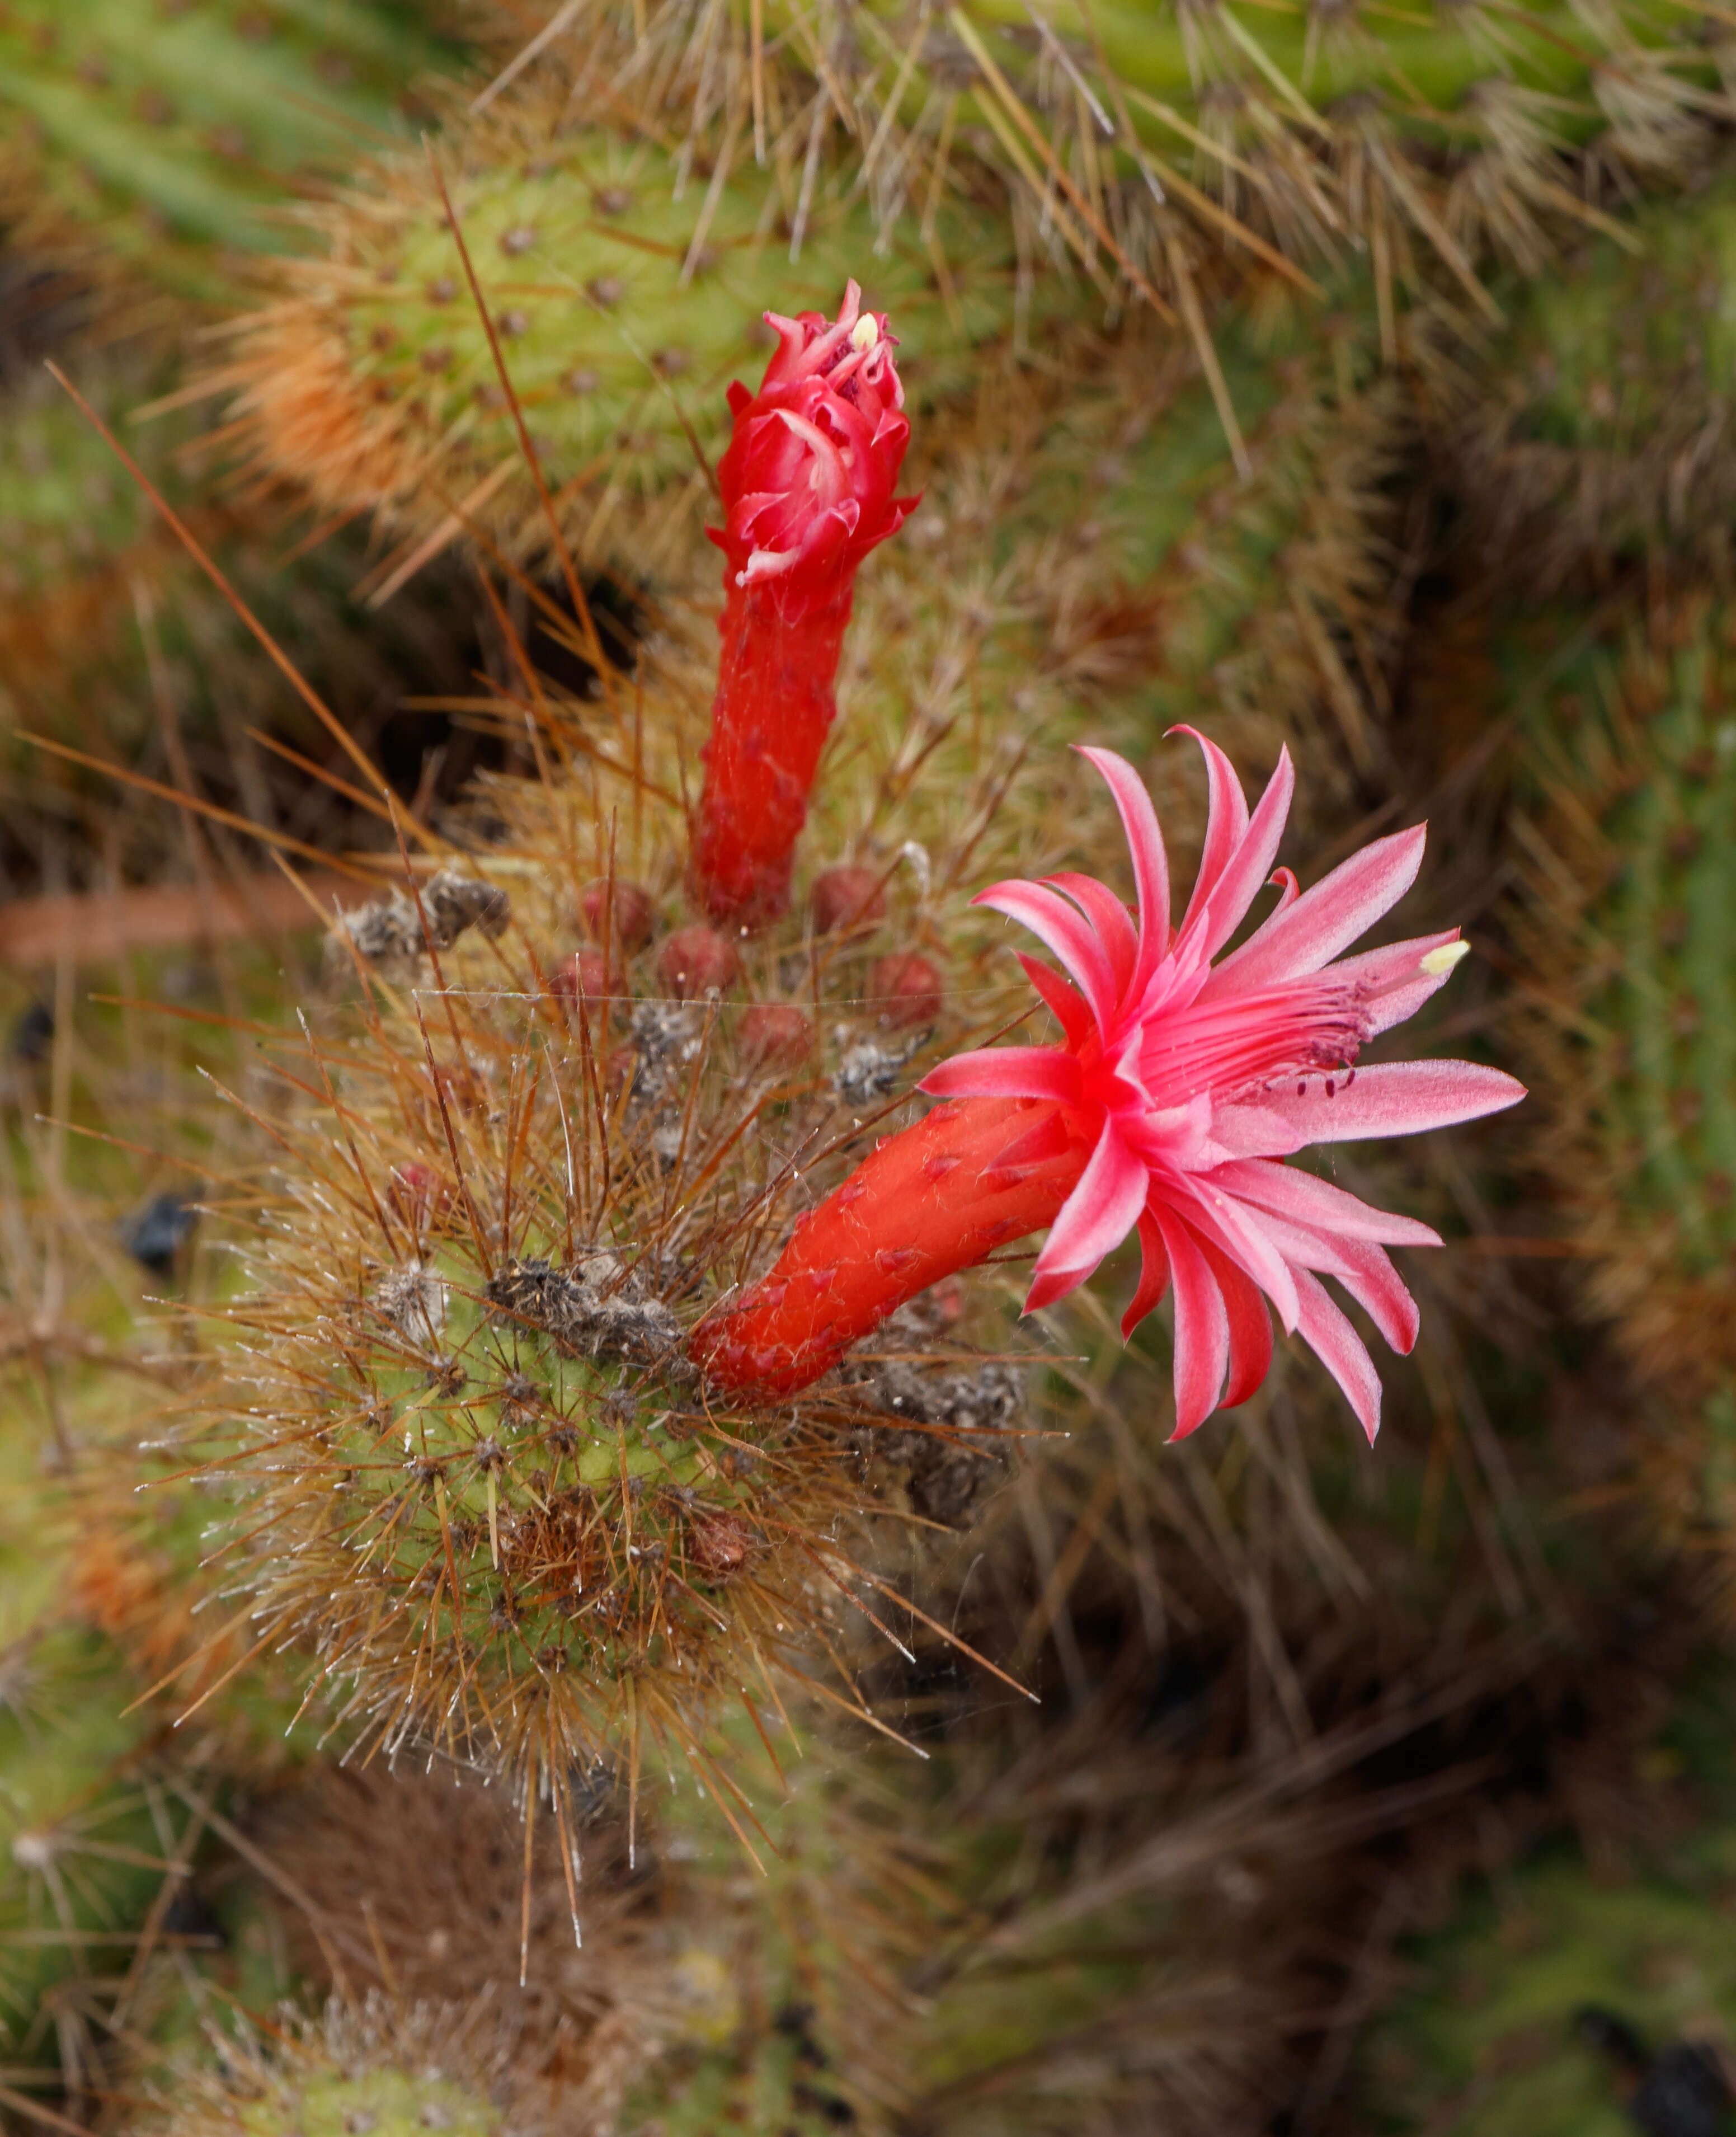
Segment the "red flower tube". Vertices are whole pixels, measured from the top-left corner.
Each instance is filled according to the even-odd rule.
[[[1053,1224],[1078,1183],[1090,1155],[1089,1142],[1067,1123],[1058,1106],[1011,1099],[941,1106],[913,1127],[886,1139],[843,1187],[800,1223],[774,1270],[732,1310],[696,1331],[695,1350],[713,1385],[790,1394],[810,1383],[897,1307],[943,1278],[984,1260],[997,1246]]]
[[[717,470],[727,522],[708,533],[727,556],[722,656],[694,845],[694,876],[712,918],[751,926],[779,916],[788,908],[792,853],[835,705],[834,684],[858,567],[871,549],[897,531],[918,500],[892,495],[910,432],[885,315],[860,311],[858,285],[850,281],[836,322],[810,312],[793,320],[766,314],[780,340],[757,395],[730,387],[734,436]]]
[[[944,1062],[921,1087],[950,1103],[888,1141],[799,1227],[770,1274],[693,1336],[692,1351],[714,1386],[795,1392],[917,1292],[1015,1238],[1047,1227],[1026,1306],[1034,1311],[1075,1289],[1131,1233],[1140,1239],[1143,1273],[1122,1324],[1126,1335],[1174,1288],[1176,1435],[1250,1395],[1264,1378],[1273,1346],[1267,1305],[1320,1356],[1372,1438],[1379,1424],[1380,1385],[1361,1338],[1319,1279],[1330,1276],[1401,1352],[1415,1342],[1417,1310],[1383,1248],[1440,1244],[1428,1226],[1373,1208],[1286,1158],[1316,1144],[1420,1132],[1472,1119],[1517,1103],[1524,1089],[1497,1069],[1466,1062],[1420,1060],[1355,1066],[1367,1042],[1408,1017],[1443,984],[1466,949],[1454,930],[1345,957],[1339,954],[1408,889],[1422,857],[1422,827],[1369,845],[1306,893],[1274,862],[1294,780],[1287,753],[1252,814],[1223,752],[1201,737],[1211,806],[1200,873],[1182,922],[1172,928],[1165,851],[1151,801],[1130,765],[1105,750],[1083,752],[1109,784],[1127,836],[1138,894],[1137,920],[1109,886],[1081,874],[996,884],[977,899],[1032,929],[1067,969],[1021,961],[1062,1030],[1059,1045],[995,1047]],[[1266,883],[1279,884],[1276,908],[1241,947],[1219,956]]]

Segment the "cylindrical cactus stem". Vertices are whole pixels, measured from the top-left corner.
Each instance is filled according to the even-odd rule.
[[[942,1104],[918,1123],[884,1141],[843,1187],[800,1224],[772,1271],[727,1311],[696,1329],[690,1350],[714,1387],[789,1394],[810,1384],[890,1314],[941,1279],[981,1263],[996,1248],[1052,1224],[1083,1172],[1091,1146],[1058,1103],[984,1098]]]
[[[726,554],[726,607],[719,626],[723,647],[693,857],[698,887],[713,919],[753,926],[788,910],[791,859],[824,741],[836,713],[834,684],[858,567],[870,549],[897,531],[917,500],[892,495],[910,431],[885,314],[861,312],[859,287],[851,280],[836,322],[811,312],[790,319],[767,313],[780,342],[756,396],[732,385],[733,437],[718,471],[727,523],[711,536]]]

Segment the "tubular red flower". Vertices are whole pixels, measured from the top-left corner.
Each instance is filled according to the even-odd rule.
[[[921,1088],[952,1103],[886,1143],[799,1229],[775,1268],[728,1312],[696,1332],[694,1353],[721,1384],[800,1388],[915,1292],[1024,1231],[1048,1228],[1025,1304],[1033,1311],[1075,1289],[1135,1230],[1144,1262],[1124,1336],[1174,1288],[1176,1437],[1194,1430],[1216,1406],[1243,1401],[1263,1380],[1272,1348],[1267,1303],[1321,1356],[1372,1439],[1379,1422],[1380,1384],[1360,1337],[1318,1279],[1328,1275],[1364,1308],[1392,1347],[1408,1351],[1417,1335],[1417,1309],[1383,1249],[1441,1244],[1428,1226],[1376,1210],[1284,1159],[1313,1144],[1422,1132],[1500,1111],[1525,1095],[1511,1077],[1472,1063],[1415,1061],[1356,1068],[1362,1047],[1422,1005],[1465,953],[1456,930],[1339,957],[1415,880],[1425,837],[1422,826],[1371,844],[1305,893],[1274,862],[1294,783],[1287,753],[1252,815],[1228,758],[1199,736],[1211,800],[1204,854],[1187,912],[1172,928],[1165,849],[1150,800],[1130,765],[1107,751],[1082,751],[1109,783],[1131,847],[1138,918],[1105,884],[1080,874],[995,884],[975,901],[1022,922],[1061,960],[1067,977],[1027,957],[1020,962],[1063,1030],[1060,1045],[997,1047],[945,1062]],[[1278,906],[1242,947],[1213,963],[1268,879],[1280,885]]]
[[[860,311],[860,290],[852,280],[835,322],[817,314],[766,317],[780,340],[757,395],[732,385],[732,439],[717,470],[727,520],[709,534],[727,557],[722,659],[694,847],[695,874],[712,917],[754,925],[787,909],[791,855],[834,708],[834,684],[857,569],[870,550],[897,530],[918,500],[892,494],[910,433],[885,315]]]

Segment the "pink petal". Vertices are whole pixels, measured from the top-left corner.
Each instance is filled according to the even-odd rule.
[[[1135,985],[1141,990],[1169,950],[1169,896],[1167,859],[1160,824],[1148,791],[1132,767],[1114,752],[1083,747],[1078,751],[1105,778],[1117,807],[1133,862],[1139,910],[1139,958]]]
[[[1251,938],[1216,968],[1200,994],[1202,1000],[1269,986],[1283,980],[1317,971],[1388,910],[1412,885],[1421,864],[1427,827],[1420,825],[1372,843],[1343,863],[1320,882],[1272,917]]]
[[[1351,1323],[1314,1277],[1299,1269],[1296,1277],[1302,1307],[1298,1331],[1315,1351],[1346,1396],[1372,1445],[1379,1429],[1382,1390],[1374,1365]]]
[[[1226,1305],[1204,1256],[1185,1223],[1160,1204],[1152,1204],[1152,1213],[1160,1228],[1170,1265],[1174,1287],[1174,1382],[1177,1420],[1170,1438],[1178,1440],[1193,1433],[1217,1405],[1228,1364],[1229,1331]]]
[[[989,1159],[983,1169],[985,1175],[1036,1165],[1066,1152],[1069,1141],[1061,1113],[1050,1106],[1038,1109],[1039,1117],[1033,1126],[1024,1126]],[[1028,1122],[1030,1112],[1022,1109],[1022,1118]]]
[[[975,1050],[950,1058],[933,1068],[917,1087],[930,1095],[945,1098],[1028,1098],[1076,1103],[1080,1093],[1080,1073],[1076,1057],[1058,1048],[1011,1046]]]
[[[1136,1326],[1159,1304],[1169,1283],[1169,1265],[1160,1229],[1148,1210],[1139,1219],[1138,1229],[1142,1251],[1141,1272],[1138,1286],[1120,1324],[1124,1340],[1129,1339]]]
[[[1435,975],[1420,971],[1422,957],[1460,939],[1461,930],[1455,928],[1427,937],[1413,938],[1340,961],[1331,967],[1332,976],[1371,990],[1368,1005],[1374,1035],[1391,1028],[1411,1017],[1451,977],[1453,966]]]
[[[1027,1315],[1040,1311],[1079,1288],[1091,1273],[1090,1270],[1062,1268],[1039,1273],[1034,1273],[1021,1310]]]
[[[1236,848],[1226,863],[1206,902],[1202,900],[1203,955],[1213,957],[1239,924],[1270,874],[1284,827],[1294,789],[1294,770],[1286,748],[1281,750],[1278,764]]]
[[[1323,1083],[1311,1082],[1301,1097],[1291,1084],[1262,1092],[1248,1110],[1261,1116],[1262,1132],[1273,1132],[1281,1123],[1285,1140],[1256,1151],[1245,1140],[1238,1146],[1245,1156],[1283,1156],[1314,1144],[1422,1132],[1482,1117],[1512,1106],[1527,1095],[1524,1086],[1500,1070],[1460,1060],[1417,1060],[1360,1067],[1328,1098]],[[1240,1107],[1221,1107],[1213,1129],[1225,1142],[1232,1139],[1224,1128]]]
[[[1034,883],[1013,879],[997,884],[976,896],[971,903],[999,912],[1028,927],[1061,961],[1084,994],[1101,1028],[1107,1029],[1115,1022],[1120,995],[1111,962],[1093,930],[1058,893]]]
[[[1095,1022],[1087,1004],[1070,982],[1024,952],[1017,952],[1018,959],[1032,985],[1061,1025],[1068,1044],[1077,1050],[1092,1034]]]
[[[1242,789],[1231,762],[1220,747],[1194,728],[1183,725],[1169,731],[1186,734],[1198,742],[1205,759],[1208,786],[1208,820],[1201,863],[1189,903],[1180,926],[1184,934],[1208,898],[1228,861],[1247,829],[1248,811]]]
[[[1219,1406],[1232,1409],[1247,1400],[1261,1386],[1269,1370],[1273,1346],[1272,1325],[1267,1307],[1257,1288],[1235,1263],[1208,1241],[1201,1240],[1201,1247],[1223,1298],[1228,1322],[1230,1353],[1229,1379]]]
[[[1065,1272],[1075,1283],[1084,1279],[1135,1228],[1145,1203],[1150,1178],[1145,1165],[1126,1148],[1111,1125],[1106,1125],[1082,1176],[1060,1211],[1033,1268],[1033,1277],[1042,1279]]]
[[[1072,872],[1062,872],[1046,879],[1048,884],[1072,898],[1087,917],[1109,957],[1115,972],[1118,993],[1125,992],[1135,972],[1138,947],[1134,925],[1126,907],[1108,886],[1090,877]]]
[[[1266,1219],[1272,1243],[1289,1264],[1293,1282],[1296,1270],[1332,1275],[1370,1312],[1381,1335],[1401,1355],[1413,1348],[1419,1325],[1417,1306],[1382,1248],[1369,1241],[1346,1238],[1271,1215]]]
[[[1287,1333],[1295,1330],[1299,1307],[1291,1273],[1281,1243],[1274,1241],[1273,1223],[1263,1211],[1245,1206],[1233,1195],[1214,1186],[1216,1174],[1191,1176],[1187,1183],[1193,1194],[1187,1214],[1194,1225],[1236,1262],[1272,1298]]]
[[[1386,1244],[1438,1246],[1442,1243],[1437,1233],[1415,1219],[1379,1210],[1315,1175],[1271,1160],[1244,1161],[1220,1167],[1209,1176],[1210,1184],[1222,1183],[1239,1197],[1305,1225],[1315,1227],[1343,1238],[1359,1239]]]
[[[1366,1241],[1340,1241],[1340,1253],[1348,1266],[1335,1273],[1347,1292],[1368,1312],[1384,1341],[1398,1355],[1408,1355],[1413,1349],[1420,1326],[1420,1315],[1416,1302],[1383,1249]]]

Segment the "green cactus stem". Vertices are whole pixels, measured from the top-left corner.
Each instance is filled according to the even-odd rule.
[[[1699,595],[1669,604],[1617,642],[1599,645],[1581,621],[1578,662],[1554,655],[1555,679],[1525,726],[1520,776],[1531,805],[1518,826],[1530,884],[1524,934],[1544,1006],[1534,1029],[1554,1122],[1543,1156],[1586,1263],[1589,1303],[1612,1320],[1642,1370],[1704,1391],[1736,1364],[1724,1298],[1736,1235],[1736,998],[1729,825],[1736,799],[1736,645],[1728,605]]]
[[[1359,2094],[1367,2127],[1394,2133],[1427,2130],[1446,2137],[1627,2137],[1635,2128],[1718,2127],[1719,2086],[1699,2086],[1703,2119],[1695,2125],[1665,2120],[1670,2074],[1656,2059],[1671,2057],[1678,2111],[1694,2081],[1696,2054],[1717,2068],[1717,2046],[1736,2017],[1736,1976],[1724,1910],[1717,1899],[1736,1872],[1736,1835],[1724,1814],[1674,1843],[1658,1863],[1617,1877],[1560,1843],[1490,1888],[1469,1892],[1448,1925],[1408,1950],[1404,1989],[1361,2047]],[[1648,2078],[1653,2121],[1642,2116]]]
[[[1349,242],[1368,246],[1388,327],[1398,295],[1435,273],[1491,323],[1499,311],[1476,280],[1486,260],[1505,257],[1531,270],[1587,212],[1578,158],[1594,197],[1607,172],[1675,180],[1704,164],[1728,100],[1720,70],[1728,45],[1705,38],[1703,13],[1674,0],[1590,12],[1555,1],[1500,21],[1452,6],[1383,18],[1324,9],[1166,8],[1140,0],[1105,9],[1065,4],[1036,22],[1009,0],[985,0],[912,18],[885,0],[819,28],[781,0],[698,18],[672,12],[647,24],[618,0],[592,0],[547,58],[578,94],[609,80],[624,122],[681,143],[684,158],[769,169],[799,236],[817,172],[832,165],[872,202],[887,249],[920,258],[935,249],[934,203],[951,184],[967,192],[990,180],[1028,281],[1054,268],[1106,307],[1152,303],[1201,338],[1200,290],[1221,257],[1231,272],[1337,265]],[[941,243],[960,290],[969,288],[974,263]]]
[[[1736,181],[1726,173],[1688,201],[1653,204],[1610,234],[1588,238],[1556,272],[1512,291],[1512,322],[1482,357],[1442,382],[1442,436],[1468,520],[1466,542],[1546,588],[1607,577],[1621,562],[1686,560],[1727,576],[1731,564],[1730,523],[1736,504],[1736,450],[1730,443],[1731,380],[1736,364]]]
[[[482,317],[427,159],[407,155],[373,163],[364,191],[315,217],[323,256],[289,267],[286,298],[237,328],[234,360],[208,382],[232,391],[237,441],[255,470],[296,481],[323,513],[380,512],[403,538],[396,560],[408,560],[432,529],[478,525],[514,550],[548,553],[551,538],[496,367],[494,338],[562,523],[582,557],[625,557],[643,579],[693,543],[694,507],[709,503],[706,470],[728,438],[727,385],[764,370],[766,310],[834,309],[851,275],[866,278],[864,300],[887,312],[923,392],[937,395],[970,385],[970,348],[1003,330],[1012,309],[1011,257],[994,218],[948,203],[941,222],[975,261],[967,285],[944,299],[926,255],[877,256],[868,206],[830,185],[815,207],[799,262],[790,262],[786,220],[768,179],[749,163],[684,183],[682,162],[649,140],[633,144],[598,128],[556,128],[546,97],[494,105],[446,145],[451,198],[482,295]]]
[[[115,270],[137,284],[204,299],[233,293],[231,256],[282,248],[281,202],[314,172],[340,173],[383,133],[408,134],[417,80],[456,62],[459,47],[431,34],[421,12],[382,0],[289,0],[289,5],[231,10],[201,0],[144,11],[122,0],[80,0],[70,8],[17,0],[0,17],[0,205],[14,243],[66,254],[99,274]]]

